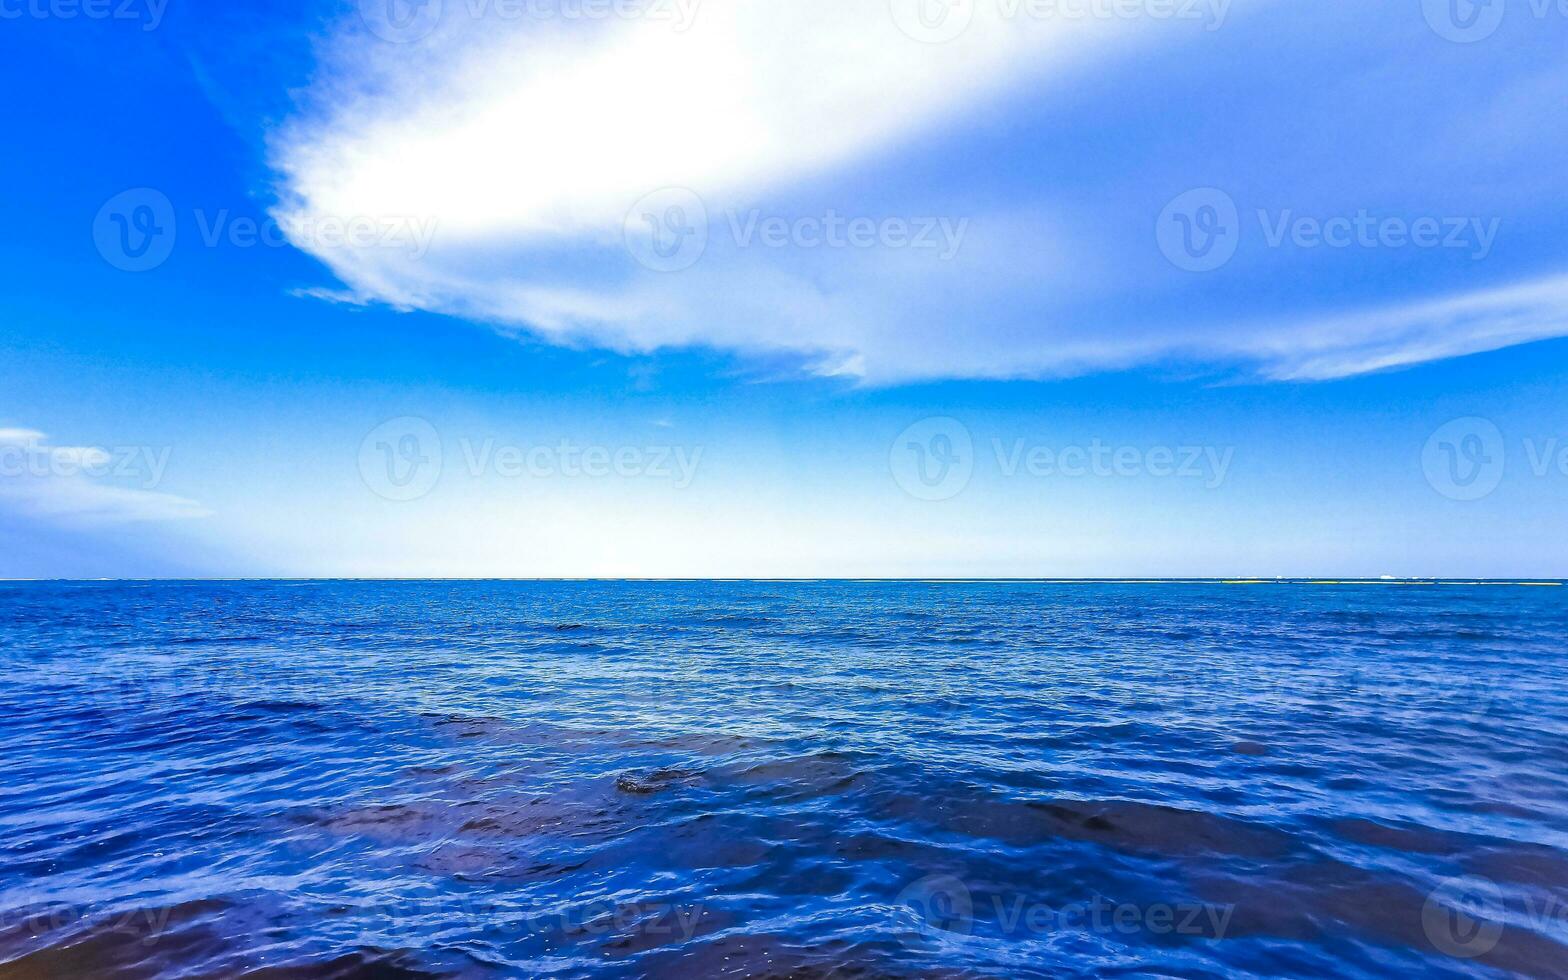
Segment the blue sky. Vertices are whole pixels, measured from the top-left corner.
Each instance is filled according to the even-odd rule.
[[[101,7],[0,2],[6,100],[5,235],[0,241],[0,576],[325,575],[705,576],[1567,575],[1568,198],[1561,194],[1568,12],[1528,0],[1353,4],[1100,2],[915,4],[514,2],[201,4],[125,0]]]

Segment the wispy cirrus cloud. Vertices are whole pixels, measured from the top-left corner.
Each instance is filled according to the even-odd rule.
[[[602,21],[504,17],[492,6],[452,3],[404,44],[378,3],[368,22],[350,21],[331,42],[312,108],[274,134],[274,162],[283,179],[278,221],[284,229],[310,227],[331,216],[418,216],[438,222],[433,246],[422,256],[401,248],[328,247],[301,233],[295,242],[325,261],[350,289],[315,294],[456,314],[560,340],[633,351],[696,343],[746,351],[795,351],[829,374],[858,369],[888,377],[928,372],[907,346],[926,291],[996,292],[1063,274],[1047,267],[1061,249],[1049,224],[1012,211],[937,210],[934,201],[872,201],[827,187],[764,211],[759,201],[873,162],[1006,92],[1033,84],[1151,26],[1138,20],[1023,17],[1015,4],[955,4],[962,32],[935,35],[921,3],[741,0],[681,11],[651,0],[634,15]],[[704,239],[701,261],[679,270],[659,268],[625,239],[644,220],[690,222]],[[771,245],[774,225],[813,217],[819,224],[874,225],[871,247]],[[906,235],[918,241],[905,247],[878,247]],[[674,188],[690,196],[647,201]],[[1222,18],[1231,4],[1204,5]],[[975,232],[954,242],[958,225]]]
[[[73,526],[103,525],[184,520],[208,516],[210,512],[196,501],[153,489],[161,484],[169,458],[168,447],[132,446],[116,447],[51,445],[45,433],[24,428],[0,428],[0,506],[29,518]]]
[[[1291,326],[1283,337],[1253,349],[1266,376],[1281,380],[1328,380],[1504,348],[1509,346],[1568,335],[1568,276],[1558,276],[1516,285],[1319,319]],[[1261,329],[1252,332],[1267,337],[1273,332]]]

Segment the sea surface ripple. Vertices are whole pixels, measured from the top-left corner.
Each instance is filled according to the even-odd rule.
[[[904,977],[1568,976],[1568,590],[1506,587],[1051,583],[239,582],[233,583],[0,583],[0,978],[77,977],[765,976]]]

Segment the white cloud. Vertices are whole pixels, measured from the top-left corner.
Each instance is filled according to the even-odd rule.
[[[1206,25],[1117,18],[1008,17],[1009,3],[974,3],[968,30],[943,44],[913,41],[885,0],[735,0],[701,5],[694,18],[644,16],[595,21],[507,18],[481,0],[445,0],[445,17],[419,43],[392,44],[354,23],[331,38],[307,110],[273,135],[273,161],[282,179],[276,217],[295,244],[322,259],[348,288],[305,290],[301,296],[452,314],[563,343],[637,351],[687,345],[797,355],[815,371],[883,382],[950,377],[1019,378],[1117,368],[1169,356],[1257,364],[1273,379],[1322,379],[1404,365],[1568,333],[1552,284],[1292,321],[1260,311],[1250,323],[1184,306],[1185,291],[1205,284],[1158,262],[1148,219],[1086,212],[1117,196],[1112,183],[1071,200],[1044,186],[1032,200],[954,199],[952,190],[900,185],[906,163],[931,163],[928,142],[994,102],[1049,99],[1049,75],[1106,56],[1126,41],[1201,37]],[[737,223],[763,203],[763,215],[816,218],[835,208],[847,218],[945,216],[967,222],[961,249],[774,247],[738,242]],[[707,234],[699,259],[677,271],[650,269],[626,243],[628,221],[639,234],[638,201],[663,188],[691,189],[698,203],[677,216]],[[435,228],[428,249],[397,239],[354,245],[310,232],[335,219]],[[1237,275],[1232,293],[1266,297],[1264,262],[1246,254],[1221,275]],[[940,158],[976,168],[968,184],[988,187],[987,162],[946,148]],[[1265,69],[1242,33],[1224,50],[1252,70]],[[1276,251],[1269,263],[1310,260]]]
[[[650,17],[583,23],[507,20],[488,6],[449,1],[439,29],[419,44],[392,44],[352,25],[331,42],[313,108],[274,135],[274,163],[283,177],[277,219],[296,244],[323,259],[350,289],[306,294],[450,313],[570,341],[633,351],[688,344],[804,354],[826,372],[864,369],[881,377],[923,373],[930,355],[911,356],[909,319],[933,284],[991,283],[1017,273],[1018,256],[986,257],[977,243],[966,261],[942,262],[943,250],[828,252],[806,256],[712,239],[700,265],[673,276],[639,267],[622,242],[629,209],[651,191],[667,187],[696,188],[718,239],[733,235],[726,215],[752,207],[759,198],[852,167],[924,133],[992,96],[1040,81],[1044,71],[1087,58],[1095,41],[1139,33],[1148,23],[1004,15],[1007,5],[980,4],[963,34],[941,45],[912,40],[886,2],[739,0],[704,5],[688,29]],[[400,247],[330,245],[304,231],[331,218],[436,221],[435,239],[426,255]],[[1022,228],[1018,215],[970,215],[1007,240],[1032,239],[1041,265],[1058,249],[1048,226]]]
[[[854,160],[915,132],[1034,69],[1043,54],[1065,59],[1072,23],[1004,18],[989,4],[962,36],[944,45],[919,44],[901,31],[886,3],[844,3],[840,0],[733,0],[704,5],[691,27],[649,17],[580,24],[448,16],[440,32],[420,47],[428,68],[398,76],[388,67],[406,60],[410,46],[387,44],[361,32],[343,37],[332,66],[349,79],[329,89],[323,110],[284,133],[277,160],[293,199],[283,210],[285,228],[310,227],[315,216],[436,216],[443,241],[477,242],[578,236],[603,243],[615,239],[628,208],[653,188],[696,187],[714,204]]]
[[[28,517],[64,524],[92,525],[181,520],[207,516],[209,512],[194,500],[153,490],[162,481],[169,452],[151,447],[88,447],[47,445],[47,436],[35,429],[0,428],[0,505]]]
[[[1396,368],[1568,335],[1568,276],[1558,276],[1495,289],[1480,290],[1439,299],[1358,312],[1272,328],[1250,328],[1239,335],[1273,338],[1244,352],[1260,358],[1265,375],[1279,380],[1325,380]]]

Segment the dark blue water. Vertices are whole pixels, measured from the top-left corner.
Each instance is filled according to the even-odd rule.
[[[0,584],[0,977],[771,976],[1567,976],[1568,965],[1568,605],[1562,588],[1038,584],[238,583],[234,584]]]

